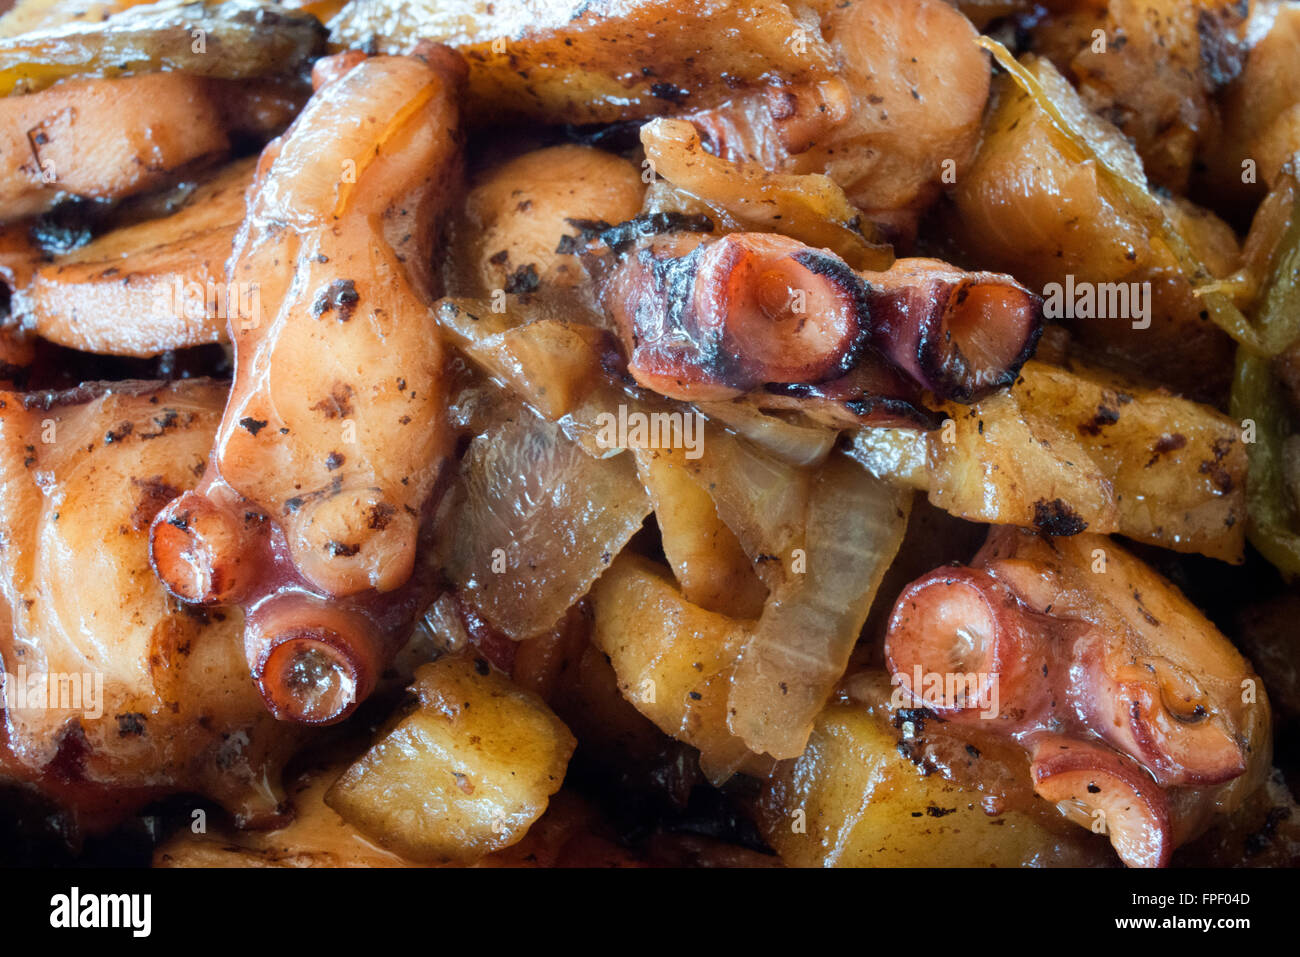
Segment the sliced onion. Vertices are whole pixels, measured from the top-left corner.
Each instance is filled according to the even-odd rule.
[[[461,463],[459,474],[440,505],[437,520],[439,558],[445,575],[484,618],[511,638],[519,641],[548,630],[587,590],[639,528],[652,508],[629,456],[595,459],[564,435],[560,428],[521,407],[518,415],[493,432],[474,438]]]
[[[764,452],[745,439],[710,424],[705,428],[701,458],[686,463],[697,482],[710,493],[720,518],[735,534],[765,585],[772,589],[786,578],[785,571],[794,549],[802,544],[813,472],[784,462]]]
[[[860,211],[851,204],[840,187],[823,174],[776,174],[755,163],[736,163],[707,153],[694,126],[688,120],[659,118],[647,122],[640,130],[642,145],[657,174],[708,207],[729,228],[733,223],[747,231],[777,232],[818,248],[829,248],[856,269],[886,269],[893,260],[892,249],[867,225],[870,234],[865,234]]]
[[[554,420],[570,412],[590,390],[601,384],[602,355],[616,346],[609,333],[594,326],[560,319],[537,307],[529,310],[527,317],[493,312],[490,303],[482,300],[444,299],[434,309],[443,332],[469,359],[547,418]]]
[[[764,412],[742,399],[728,402],[697,402],[695,407],[706,416],[753,442],[782,461],[796,466],[810,466],[819,464],[825,460],[834,445],[838,432],[819,425],[802,425]]]
[[[912,494],[879,481],[842,455],[833,455],[818,475],[808,504],[804,567],[792,566],[785,585],[771,595],[754,633],[741,651],[729,696],[728,726],[752,750],[781,760],[802,755],[816,716],[843,675],[882,578],[898,550],[904,533]]]

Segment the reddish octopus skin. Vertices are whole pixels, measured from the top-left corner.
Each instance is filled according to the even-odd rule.
[[[1087,807],[1091,795],[1123,793],[1127,812],[1110,822],[1112,843],[1131,867],[1166,864],[1176,836],[1183,840],[1212,812],[1223,790],[1252,779],[1251,771],[1267,760],[1267,703],[1261,720],[1243,712],[1234,696],[1239,682],[1251,679],[1249,666],[1180,595],[1148,569],[1133,584],[1070,577],[1071,563],[1103,542],[1119,577],[1132,582],[1138,563],[1104,537],[1058,547],[1019,530],[995,529],[970,568],[955,566],[935,570],[905,588],[897,601],[888,626],[885,646],[888,668],[909,692],[913,668],[928,674],[983,672],[997,675],[1001,707],[985,727],[1020,742],[1033,757],[1034,788],[1045,799]],[[1176,636],[1163,636],[1154,624],[1143,634],[1128,627],[1114,596],[1145,595],[1148,604],[1161,600],[1161,615],[1185,614]],[[951,707],[913,694],[911,699],[953,722],[974,724],[989,718],[976,707]],[[1172,675],[1201,696],[1182,699],[1192,717],[1174,715],[1160,683]],[[1078,781],[1090,774],[1106,779],[1107,787],[1076,794]],[[1196,646],[1200,657],[1180,664],[1168,658]],[[1057,549],[1079,549],[1073,557],[1057,554]],[[1199,628],[1197,639],[1179,639]],[[1156,590],[1172,593],[1167,602]]]
[[[458,91],[465,75],[462,61],[445,48],[423,45],[412,56],[364,58],[349,52],[316,64],[316,93],[292,128],[262,154],[248,214],[227,270],[231,280],[257,283],[271,319],[232,317],[230,333],[236,348],[236,377],[204,482],[160,512],[151,529],[151,561],[161,580],[178,599],[205,605],[237,604],[247,612],[247,661],[269,710],[279,718],[312,725],[342,721],[369,693],[432,591],[428,575],[413,576],[450,446],[442,346],[427,306],[438,290],[430,266],[440,218],[459,178]]]
[[[1164,792],[1138,763],[1124,755],[1094,743],[1052,734],[1042,734],[1033,739],[1030,773],[1034,790],[1043,798],[1058,804],[1069,802],[1100,813],[1101,820],[1122,860],[1131,867],[1164,867],[1169,863],[1174,841],[1169,803]],[[1085,823],[1092,827],[1096,820],[1090,813]]]
[[[629,371],[640,385],[683,401],[727,399],[762,389],[794,399],[827,399],[865,382],[885,392],[872,396],[859,387],[855,397],[868,411],[857,416],[858,424],[915,424],[925,416],[917,407],[921,388],[943,399],[970,402],[1011,383],[1034,349],[1042,326],[1041,300],[1006,275],[966,273],[935,260],[901,259],[887,271],[855,273],[836,255],[776,234],[734,233],[713,241],[669,235],[657,238],[626,255],[605,284],[604,300],[627,350]]]
[[[918,665],[923,674],[956,673],[998,676],[997,728],[1013,734],[1034,727],[1050,701],[1051,685],[1041,668],[1049,650],[1046,638],[1051,620],[1028,611],[1008,587],[981,569],[951,566],[933,571],[907,586],[897,600],[889,624],[889,641],[885,649],[890,673],[910,680],[906,686],[916,701],[948,720],[979,720],[989,701],[953,702],[923,698],[910,682]],[[954,617],[972,638],[984,639],[977,645],[972,642],[954,657],[950,638]],[[936,661],[946,659],[947,668],[935,669]]]

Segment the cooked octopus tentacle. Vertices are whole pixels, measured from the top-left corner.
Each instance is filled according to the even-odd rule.
[[[1086,679],[1075,700],[1076,706],[1113,746],[1140,759],[1163,786],[1217,784],[1234,779],[1246,771],[1246,755],[1231,731],[1206,708],[1206,694],[1193,674],[1169,659],[1153,655],[1127,655],[1119,662],[1107,652],[1105,635],[1092,632],[1076,646],[1075,658]]]
[[[1035,793],[1059,805],[1069,817],[1084,826],[1097,829],[1102,824],[1120,858],[1130,867],[1159,867],[1167,865],[1174,845],[1169,802],[1165,793],[1139,764],[1112,750],[1089,742],[1048,734],[1036,738],[1033,744],[1030,772]]]
[[[1017,731],[1037,721],[1047,703],[1051,688],[1040,668],[1050,648],[1045,631],[1045,617],[1030,611],[1008,587],[983,570],[955,566],[937,569],[909,585],[900,595],[890,620],[886,651],[890,671],[904,680],[914,701],[952,720],[995,720],[998,727]],[[929,695],[924,684],[917,686],[916,675],[958,675],[963,680],[946,682]]]
[[[273,596],[250,613],[246,637],[246,653],[254,679],[258,682],[269,710],[277,717],[309,724],[326,723],[349,711],[372,692],[387,657],[376,644],[373,626],[363,615],[343,605],[300,593]]]
[[[227,274],[231,282],[256,286],[265,314],[231,316],[237,371],[204,484],[160,515],[153,529],[153,565],[172,593],[187,601],[236,602],[250,613],[249,661],[269,707],[277,715],[311,723],[340,720],[363,699],[403,630],[385,609],[409,605],[418,541],[451,442],[445,414],[444,352],[427,305],[437,290],[431,268],[436,227],[458,173],[458,63],[444,50],[423,47],[415,56],[358,59],[347,54],[316,71],[320,87],[288,133],[265,151]],[[305,596],[292,616],[271,615],[260,603],[286,589]]]
[[[239,507],[243,504],[226,486],[222,495],[212,487],[203,492],[189,491],[168,503],[152,525],[150,535],[150,555],[155,572],[173,594],[185,601],[197,604],[232,604],[246,595],[257,579],[260,567],[250,539],[263,533],[265,515]]]
[[[894,607],[886,639],[886,657],[896,680],[913,686],[917,676],[983,676],[1001,698],[993,715],[986,700],[962,701],[932,694],[918,701],[952,721],[971,723],[992,718],[984,727],[1021,743],[1032,755],[1035,790],[1049,799],[1105,810],[1113,844],[1127,863],[1149,865],[1167,862],[1173,834],[1183,841],[1204,825],[1211,814],[1248,788],[1268,762],[1268,705],[1241,692],[1259,683],[1242,657],[1171,585],[1105,537],[1087,534],[1051,541],[1011,528],[995,528],[971,567],[952,566],[936,570],[907,586]],[[1180,788],[1180,800],[1166,799],[1165,788]],[[1107,571],[1097,572],[1097,553],[1104,555]]]
[[[901,259],[886,272],[862,272],[861,276],[870,285],[871,342],[902,370],[939,397],[968,403],[1014,382],[1018,371],[1033,353],[1043,326],[1040,298],[1006,275],[984,272],[967,273],[934,259]]]
[[[301,729],[274,721],[249,681],[242,653],[245,617],[233,608],[221,614],[179,604],[149,574],[148,535],[158,509],[191,487],[203,469],[228,391],[225,382],[195,379],[172,383],[146,382],[92,383],[61,393],[0,393],[0,534],[6,543],[0,577],[0,688],[20,675],[76,676],[78,693],[27,704],[9,697],[10,710],[0,709],[0,778],[23,783],[52,799],[88,832],[107,827],[151,801],[173,793],[199,793],[217,800],[243,823],[260,827],[284,822],[279,771],[304,738]]]
[[[678,400],[726,399],[764,387],[788,393],[841,379],[856,369],[886,365],[942,399],[971,401],[1011,383],[1035,346],[1042,322],[1041,300],[1006,275],[964,272],[934,260],[904,259],[886,271],[855,273],[838,256],[778,235],[737,233],[709,243],[679,236],[660,237],[628,255],[607,283],[605,300],[629,352],[629,371],[640,384]],[[902,389],[890,397],[911,401],[914,397]]]

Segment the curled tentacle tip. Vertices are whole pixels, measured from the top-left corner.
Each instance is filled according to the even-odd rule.
[[[734,397],[769,383],[816,383],[845,375],[859,359],[866,345],[864,286],[852,271],[835,255],[774,234],[738,233],[692,248],[663,240],[626,257],[613,279],[606,299],[629,353],[628,370],[641,385],[676,399],[715,400]]]
[[[1174,669],[1171,662],[1161,659],[1150,667],[1154,679],[1124,683],[1118,699],[1127,705],[1129,750],[1149,767],[1163,786],[1220,784],[1240,776],[1247,769],[1247,758],[1243,746],[1229,730],[1207,696],[1196,690],[1182,694],[1194,680],[1181,669]]]
[[[940,398],[970,403],[1014,382],[1022,366],[1032,356],[1043,328],[1042,300],[1009,276],[991,273],[965,273],[934,260],[899,260],[888,272],[865,274],[871,288],[868,298],[872,311],[872,343],[919,383]]]
[[[258,685],[268,710],[279,719],[312,725],[332,724],[347,717],[372,691],[385,660],[382,636],[365,615],[311,595],[292,592],[273,597],[250,613],[245,649],[250,671]]]
[[[1035,790],[1041,797],[1057,804],[1064,814],[1082,825],[1100,833],[1105,833],[1123,862],[1130,867],[1162,867],[1168,864],[1174,842],[1169,806],[1165,793],[1148,773],[1135,762],[1102,745],[1047,734],[1035,744],[1030,772]]]
[[[247,525],[260,523],[256,516],[240,516],[191,490],[173,500],[155,517],[150,530],[150,562],[159,579],[174,596],[188,603],[223,604],[237,600],[251,583],[256,571],[254,557],[248,545],[255,532]]]

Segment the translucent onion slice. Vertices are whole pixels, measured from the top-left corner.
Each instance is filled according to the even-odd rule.
[[[837,184],[823,174],[786,174],[769,172],[757,164],[732,162],[706,153],[695,127],[688,121],[660,117],[641,127],[640,139],[655,173],[707,206],[728,230],[777,232],[818,248],[829,248],[856,269],[886,270],[893,261],[892,250],[862,217]]]
[[[843,451],[876,478],[915,489],[927,490],[930,484],[927,457],[930,441],[927,434],[911,429],[880,427],[867,427],[854,432],[851,437],[851,444]]]
[[[771,596],[756,628],[741,652],[729,696],[728,726],[751,750],[784,760],[803,754],[816,714],[822,709],[845,670],[884,573],[897,553],[905,530],[912,494],[875,479],[843,455],[832,456],[818,475],[809,500],[803,562],[793,562],[786,584]]]
[[[437,535],[440,563],[447,578],[489,622],[516,641],[547,631],[590,587],[641,525],[652,508],[629,455],[594,459],[555,425],[522,408],[497,431],[477,436],[465,454],[457,476],[438,510]]]
[[[783,582],[794,550],[802,545],[813,471],[791,465],[766,453],[748,441],[709,423],[705,428],[700,458],[685,462],[692,476],[712,497],[718,515],[736,536],[765,585],[770,589]]]
[[[522,322],[517,308],[512,314],[494,312],[486,300],[448,299],[441,300],[433,309],[440,326],[452,343],[496,381],[503,384],[545,417],[555,421],[573,410],[587,392],[601,384],[602,354],[615,346],[608,333],[596,327],[553,317],[544,308],[532,309]]]
[[[819,464],[826,459],[834,445],[838,434],[835,430],[819,425],[804,425],[764,412],[743,399],[733,401],[697,402],[694,406],[706,416],[753,442],[782,461],[797,466],[811,466]]]

